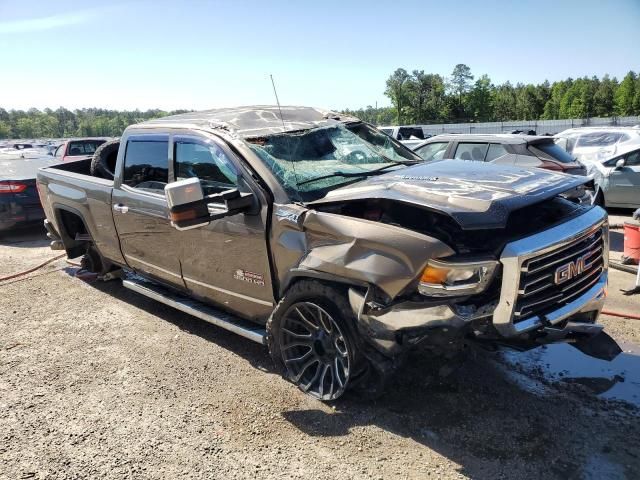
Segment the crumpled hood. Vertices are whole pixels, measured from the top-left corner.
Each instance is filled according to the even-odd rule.
[[[464,229],[504,228],[511,212],[553,197],[588,182],[588,177],[567,175],[540,169],[528,169],[464,160],[446,160],[415,165],[396,170],[329,192],[325,197],[309,204],[315,205],[363,199],[387,199],[420,206],[449,215]]]

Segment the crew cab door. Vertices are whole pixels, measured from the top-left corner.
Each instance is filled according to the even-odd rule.
[[[625,165],[619,168],[613,168],[609,174],[609,189],[605,192],[605,196],[607,204],[631,205],[636,206],[640,203],[640,149],[624,155]]]
[[[261,190],[245,171],[240,159],[222,142],[207,136],[189,133],[184,135],[173,134],[174,180],[198,177],[205,196],[235,188],[244,193],[253,193],[255,204],[250,211],[213,220],[207,226],[176,232],[182,248],[181,260],[183,278],[187,288],[195,295],[222,305],[246,317],[254,318],[265,317],[271,312],[274,302],[266,237],[267,201]]]
[[[180,246],[175,237],[178,232],[170,224],[164,189],[169,177],[169,134],[130,134],[119,148],[124,151],[123,157],[119,158],[119,169],[116,173],[117,180],[114,184],[112,199],[113,216],[123,255],[128,265],[132,268],[167,283],[182,286],[179,257]]]

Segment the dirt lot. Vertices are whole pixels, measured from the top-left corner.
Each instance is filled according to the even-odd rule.
[[[319,479],[352,478],[640,478],[640,350],[640,322],[605,316],[600,320],[627,351],[612,363],[594,361],[563,344],[525,354],[479,352],[445,382],[433,379],[424,360],[415,356],[384,398],[372,404],[349,398],[329,406],[309,398],[275,374],[265,348],[125,290],[118,282],[87,282],[75,277],[77,269],[61,259],[25,277],[0,283],[0,478],[315,478]],[[1,275],[26,269],[58,254],[49,250],[40,229],[31,230],[0,239]],[[612,270],[608,308],[639,313],[640,296],[622,297],[617,290],[633,285],[633,275]]]

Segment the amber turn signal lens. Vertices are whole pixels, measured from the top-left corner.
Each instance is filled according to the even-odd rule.
[[[197,213],[195,209],[189,209],[191,210],[186,210],[182,212],[172,212],[170,213],[170,217],[171,221],[175,222],[191,220],[196,218],[197,217]]]
[[[445,283],[447,276],[449,272],[449,269],[438,268],[431,265],[428,265],[423,272],[421,279],[421,283],[437,284],[441,284]]]

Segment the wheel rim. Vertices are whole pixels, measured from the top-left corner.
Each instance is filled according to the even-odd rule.
[[[282,357],[289,377],[302,391],[322,400],[332,400],[342,396],[347,386],[350,374],[350,354],[348,345],[340,328],[333,318],[322,307],[310,302],[300,302],[291,306],[283,316],[279,340]]]

